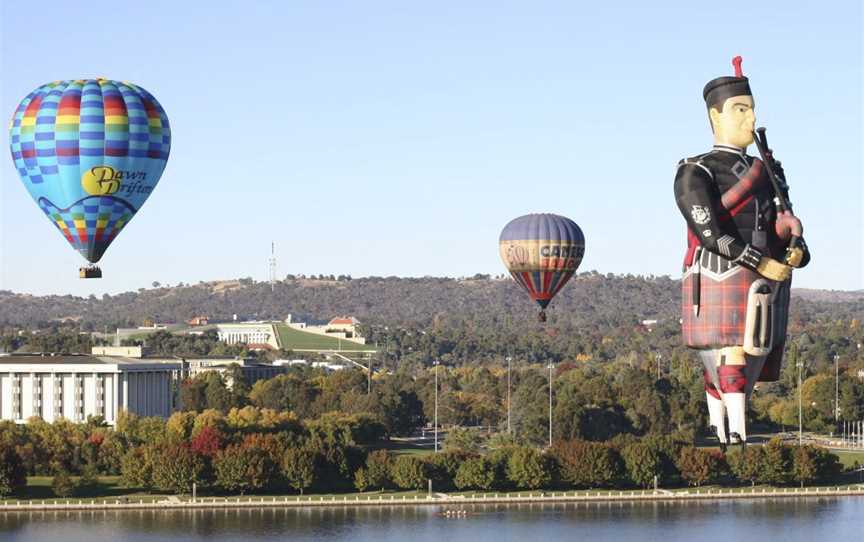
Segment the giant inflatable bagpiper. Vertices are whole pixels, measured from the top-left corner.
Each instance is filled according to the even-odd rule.
[[[529,214],[510,221],[501,232],[499,240],[499,250],[501,258],[513,278],[541,308],[538,318],[542,323],[546,321],[545,310],[554,297],[572,277],[582,260],[585,248],[585,241],[582,231],[576,223],[565,217],[553,214]]]
[[[101,278],[101,271],[95,264],[152,193],[164,170],[170,149],[171,138],[168,119],[162,107],[150,93],[135,84],[104,79],[53,82],[37,88],[21,101],[10,123],[11,154],[23,183],[40,208],[66,239],[91,265],[80,269],[81,278]]]
[[[704,366],[704,376],[710,423],[722,445],[746,442],[746,403],[757,381],[778,380],[785,342],[792,269],[806,265],[810,258],[809,250],[801,237],[803,229],[800,221],[792,214],[784,172],[768,148],[763,127],[754,133],[755,107],[748,79],[742,73],[740,56],[733,60],[735,76],[716,78],[707,83],[703,92],[713,132],[714,145],[711,151],[679,162],[674,187],[676,202],[688,226],[688,241],[682,284],[682,328],[685,345],[695,348]],[[746,154],[746,148],[755,141],[762,159]]]

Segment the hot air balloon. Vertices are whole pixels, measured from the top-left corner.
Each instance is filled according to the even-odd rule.
[[[577,224],[568,218],[553,214],[529,214],[510,221],[502,230],[499,240],[500,256],[511,275],[541,308],[538,318],[542,322],[546,321],[545,309],[554,297],[574,274],[582,260],[585,245],[583,233]]]
[[[169,123],[164,110],[151,94],[137,85],[105,79],[55,81],[37,88],[21,101],[10,123],[10,144],[12,157],[23,183],[40,208],[67,240],[91,265],[80,269],[81,278],[101,278],[101,271],[95,264],[152,193],[166,165],[171,143]]]

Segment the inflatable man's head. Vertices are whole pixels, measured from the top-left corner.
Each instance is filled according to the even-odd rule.
[[[728,145],[744,149],[753,142],[753,132],[755,125],[754,103],[748,80],[741,72],[741,56],[734,58],[735,75],[716,78],[708,82],[704,87],[703,94],[707,107],[716,144]]]

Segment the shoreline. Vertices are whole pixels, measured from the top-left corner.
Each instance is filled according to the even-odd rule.
[[[0,505],[0,512],[125,510],[157,510],[172,511],[186,509],[204,510],[208,509],[287,508],[331,507],[335,508],[354,507],[422,506],[457,507],[463,505],[492,504],[554,504],[563,503],[650,502],[685,503],[700,501],[843,497],[864,497],[864,484],[853,487],[777,488],[757,490],[715,490],[675,491],[665,490],[619,491],[557,492],[537,494],[484,493],[470,496],[437,494],[436,496],[358,495],[347,497],[296,498],[292,497],[208,497],[184,500],[177,497],[170,497],[157,501],[104,500],[88,499],[73,499],[63,503],[4,501]]]

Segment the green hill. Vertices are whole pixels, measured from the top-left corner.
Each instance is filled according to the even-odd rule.
[[[274,325],[277,332],[279,341],[281,348],[299,351],[337,351],[360,352],[371,352],[375,351],[374,345],[367,345],[359,344],[349,340],[341,339],[337,337],[330,337],[314,333],[306,332],[291,327],[285,324],[278,323]]]

